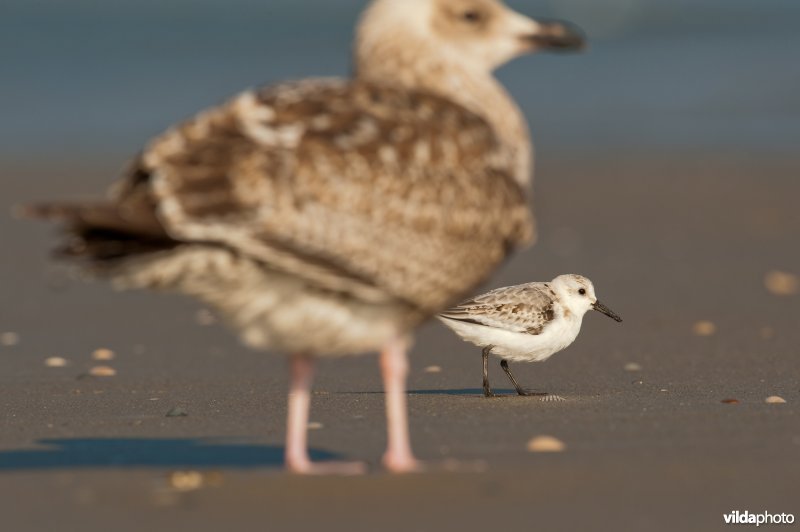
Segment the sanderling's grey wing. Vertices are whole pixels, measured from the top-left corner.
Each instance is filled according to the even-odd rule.
[[[438,312],[483,281],[510,251],[532,240],[533,223],[525,192],[512,178],[514,158],[481,118],[440,97],[358,82],[311,80],[247,92],[166,132],[149,145],[128,178],[116,191],[116,202],[140,207],[152,205],[170,237],[180,242],[198,242],[222,245],[272,268],[291,273],[320,288],[355,294],[362,298],[397,299],[429,313]]]
[[[443,318],[498,328],[515,332],[524,332],[530,334],[541,334],[547,324],[555,318],[554,304],[556,296],[547,283],[531,283],[522,285],[500,288],[476,297],[440,314]]]

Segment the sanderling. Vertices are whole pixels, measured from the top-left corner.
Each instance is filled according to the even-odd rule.
[[[418,468],[410,447],[406,409],[407,340],[416,327],[484,280],[513,251],[533,240],[533,221],[526,196],[531,177],[532,150],[523,113],[494,76],[494,69],[519,55],[545,49],[577,49],[583,46],[583,35],[565,23],[532,21],[494,0],[374,0],[361,20],[355,50],[355,78],[340,80],[308,80],[248,91],[165,132],[147,145],[106,201],[51,204],[33,207],[27,213],[64,222],[72,238],[63,251],[124,288],[167,289],[198,297],[225,317],[249,346],[292,353],[286,460],[289,470],[300,473],[361,471],[361,465],[312,464],[307,451],[306,434],[314,358],[381,350],[389,433],[384,465],[396,473]]]
[[[439,315],[439,319],[463,339],[483,348],[483,382],[484,396],[496,397],[490,386],[488,375],[488,360],[490,353],[501,357],[501,366],[520,396],[541,396],[545,400],[562,400],[557,396],[525,390],[517,382],[509,369],[509,361],[520,362],[536,362],[543,361],[572,344],[579,333],[584,315],[589,310],[596,310],[621,323],[621,318],[597,300],[592,282],[587,278],[576,275],[562,275],[548,283],[537,282],[497,289],[465,302]]]

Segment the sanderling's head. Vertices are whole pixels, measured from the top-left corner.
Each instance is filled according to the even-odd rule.
[[[359,63],[371,60],[391,61],[392,57],[412,53],[418,54],[420,62],[457,63],[469,69],[477,68],[489,72],[518,56],[539,51],[574,51],[584,49],[586,41],[583,32],[574,25],[564,22],[534,20],[512,10],[498,0],[374,0],[363,16],[358,32],[358,40],[356,53]]]
[[[623,322],[622,318],[612,311],[598,300],[596,296],[593,284],[588,278],[578,275],[561,275],[551,282],[551,286],[566,307],[578,316],[582,316],[590,310],[595,310],[604,314],[618,322]]]

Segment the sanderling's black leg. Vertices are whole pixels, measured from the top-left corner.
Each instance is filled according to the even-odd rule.
[[[550,395],[545,392],[536,392],[524,389],[519,385],[509,369],[509,363],[505,360],[501,360],[501,366],[519,395],[522,396],[535,396],[544,397]]]
[[[491,389],[489,381],[488,365],[489,357],[494,346],[487,346],[482,350],[483,364],[483,385],[484,395],[487,397],[496,397],[496,395]]]

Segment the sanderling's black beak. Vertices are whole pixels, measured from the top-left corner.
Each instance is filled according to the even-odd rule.
[[[539,24],[539,28],[535,33],[525,36],[524,40],[530,44],[534,49],[545,51],[564,52],[580,51],[586,48],[587,42],[584,32],[577,26],[569,22],[557,21],[549,21],[538,19],[535,21]]]
[[[618,322],[623,322],[622,318],[615,313],[599,301],[596,301],[592,306],[594,310],[602,313]]]

